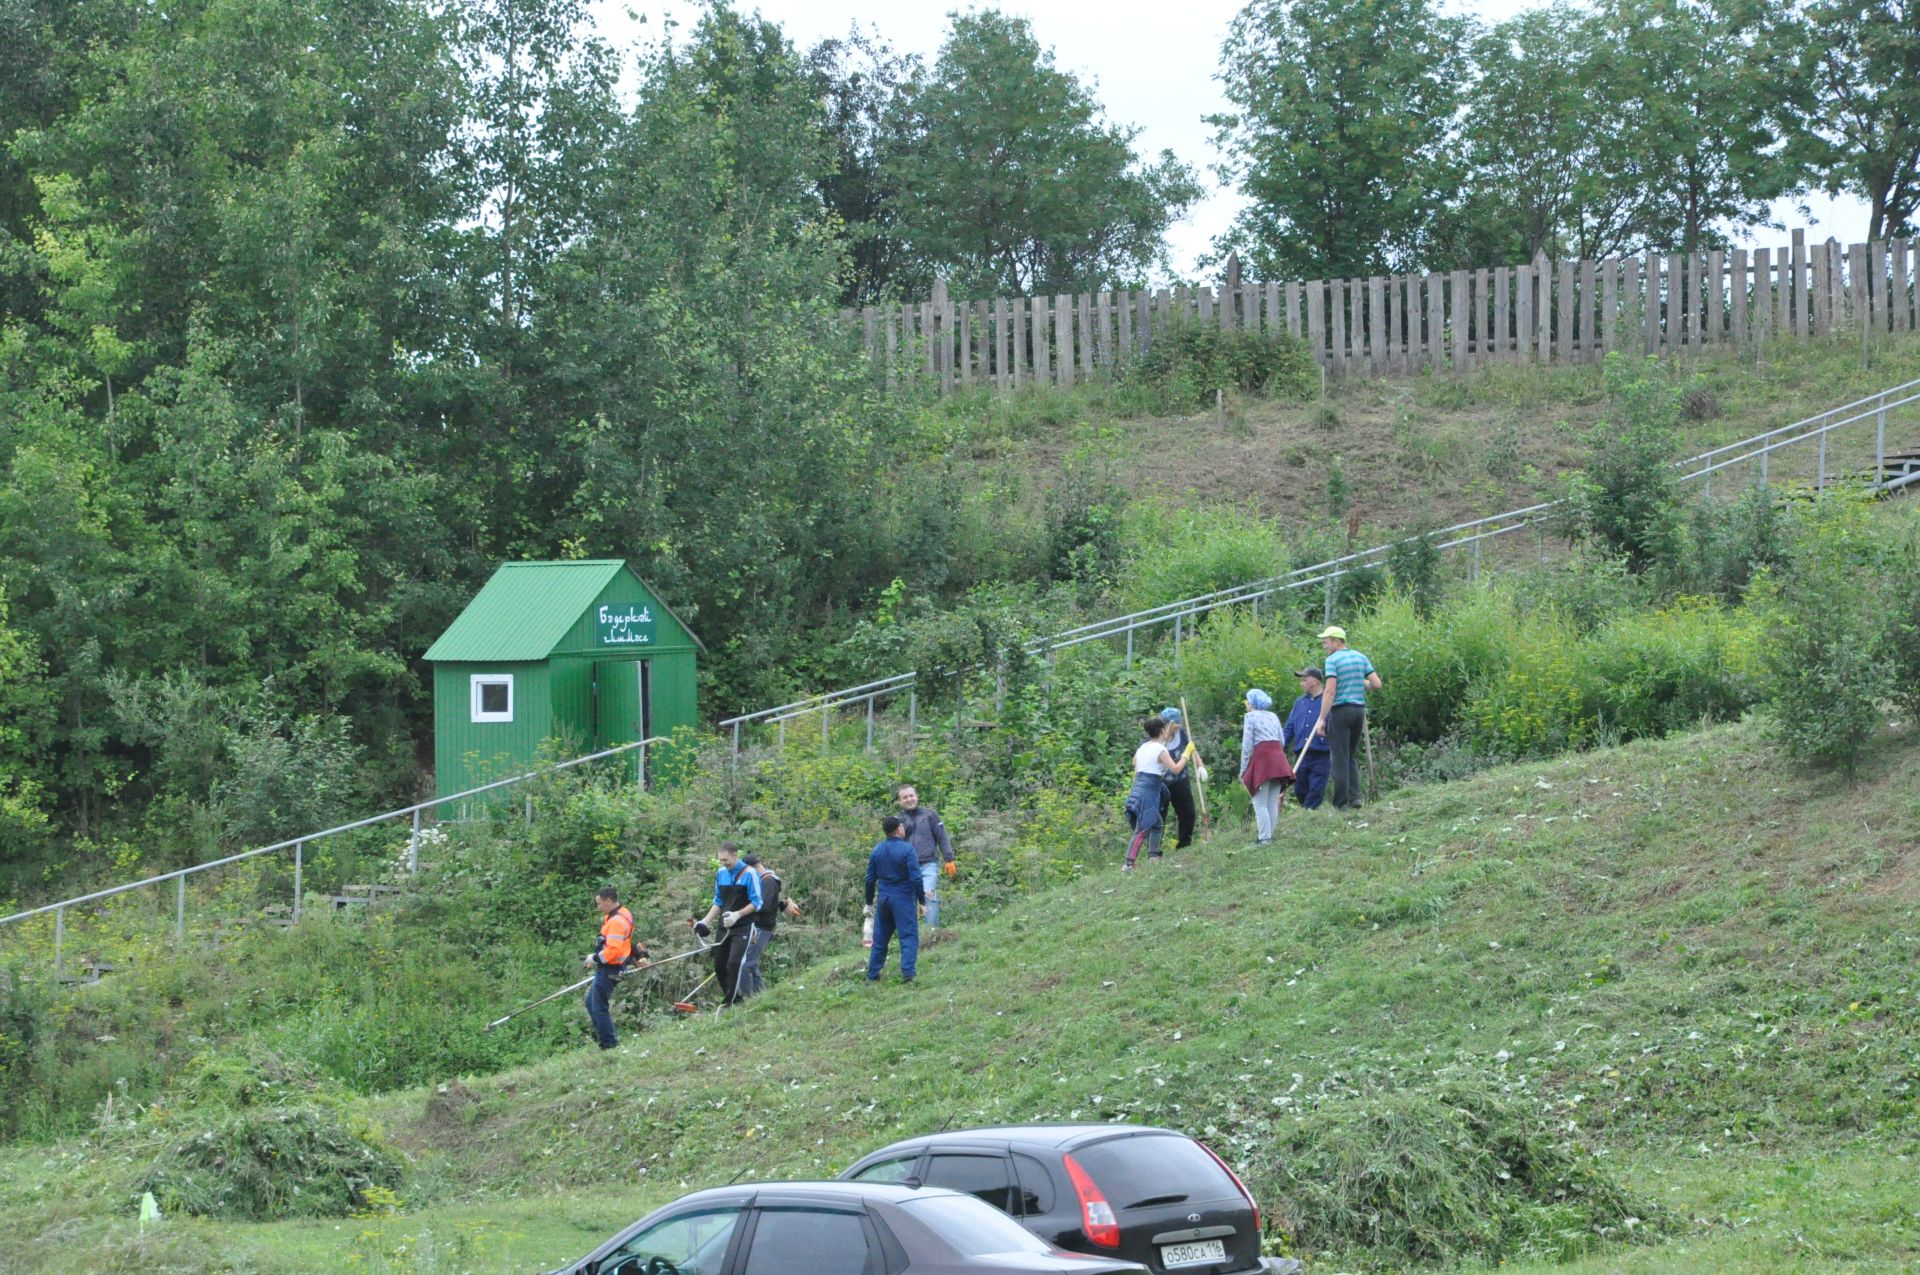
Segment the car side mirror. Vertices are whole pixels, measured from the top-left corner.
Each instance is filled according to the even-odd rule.
[[[919,1177],[915,1176],[903,1180],[902,1185],[908,1189],[913,1190],[921,1189],[925,1184]]]

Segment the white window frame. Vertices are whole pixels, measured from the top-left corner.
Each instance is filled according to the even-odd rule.
[[[470,675],[470,720],[474,723],[511,723],[514,719],[514,674],[488,673]],[[483,687],[504,685],[507,692],[507,709],[503,712],[488,712],[483,707]]]

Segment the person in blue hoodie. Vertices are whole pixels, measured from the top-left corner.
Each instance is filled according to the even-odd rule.
[[[1290,757],[1300,758],[1295,770],[1295,793],[1301,805],[1308,809],[1318,808],[1323,801],[1330,768],[1330,746],[1326,736],[1315,734],[1324,687],[1323,671],[1316,667],[1305,667],[1296,672],[1303,692],[1293,705],[1284,725],[1284,741]]]
[[[902,983],[912,983],[917,973],[918,914],[926,899],[915,846],[901,836],[905,826],[902,817],[890,813],[881,820],[884,837],[870,853],[865,880],[866,911],[874,918],[873,944],[868,958],[867,979],[871,982],[880,978],[890,940],[898,933],[900,949],[900,975]]]

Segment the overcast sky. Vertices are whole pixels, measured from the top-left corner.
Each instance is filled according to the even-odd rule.
[[[1058,65],[1092,85],[1112,121],[1141,127],[1137,146],[1150,155],[1165,149],[1198,168],[1208,194],[1169,235],[1174,272],[1192,274],[1195,260],[1230,223],[1242,201],[1212,172],[1217,157],[1204,116],[1226,109],[1215,75],[1227,27],[1245,0],[1046,0],[1002,3],[991,7],[1029,18],[1041,43],[1053,50]],[[827,37],[844,35],[855,22],[876,32],[897,49],[931,58],[938,52],[950,10],[972,6],[937,0],[742,0],[741,8],[754,9],[783,26],[790,38],[804,49]],[[594,0],[600,34],[619,49],[658,34],[665,18],[688,26],[698,17],[699,5],[682,0],[654,4],[637,0]],[[1869,215],[1863,202],[1818,197],[1782,202],[1774,214],[1789,227],[1810,226],[1818,240],[1830,233],[1849,243],[1865,237]],[[1532,6],[1520,0],[1479,0],[1449,6],[1490,23]],[[1769,244],[1776,236],[1764,233],[1756,242]],[[1802,203],[1810,205],[1811,218],[1799,212]]]

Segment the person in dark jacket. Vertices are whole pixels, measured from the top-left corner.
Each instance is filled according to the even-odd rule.
[[[1322,803],[1329,773],[1330,746],[1326,737],[1315,733],[1324,686],[1323,671],[1316,667],[1306,667],[1297,671],[1302,693],[1293,704],[1284,727],[1284,742],[1289,756],[1299,759],[1295,769],[1295,793],[1300,804],[1307,809],[1318,808]]]
[[[596,892],[596,906],[603,919],[594,951],[582,963],[593,970],[594,978],[586,997],[587,1009],[598,1045],[603,1051],[615,1048],[618,1042],[609,1004],[612,991],[623,969],[634,964],[645,965],[646,948],[634,940],[634,920],[630,911],[619,903],[617,889],[607,885]]]
[[[1169,774],[1165,780],[1165,793],[1176,820],[1175,850],[1187,847],[1191,842],[1196,819],[1196,811],[1191,772],[1184,770],[1176,774]],[[1168,752],[1176,758],[1183,756],[1192,740],[1180,710],[1174,706],[1161,709],[1161,717],[1172,729],[1161,738]]]
[[[723,929],[713,949],[714,972],[725,1003],[732,1006],[740,999],[740,969],[745,957],[752,926],[747,923],[763,903],[758,872],[739,860],[737,844],[723,841],[718,849],[719,866],[716,872],[712,903],[705,917],[692,923],[696,935],[703,940],[711,936],[714,923],[717,919]]]
[[[882,819],[883,839],[871,851],[865,879],[865,904],[874,921],[874,940],[868,959],[867,978],[870,982],[879,980],[890,941],[897,932],[900,945],[900,974],[902,982],[912,982],[917,974],[918,912],[926,900],[915,848],[903,838],[904,822],[900,815],[889,814]]]
[[[740,994],[743,999],[765,990],[761,970],[762,955],[772,940],[778,919],[782,914],[792,917],[800,916],[800,907],[790,898],[784,897],[782,892],[783,882],[774,867],[756,855],[748,853],[740,861],[759,875],[763,904],[753,912],[747,945],[739,972]]]
[[[951,879],[958,873],[954,853],[947,829],[939,813],[932,807],[921,802],[914,784],[901,784],[897,790],[896,797],[904,827],[901,835],[915,848],[925,901],[925,929],[937,929],[940,914],[939,885],[942,874]]]

